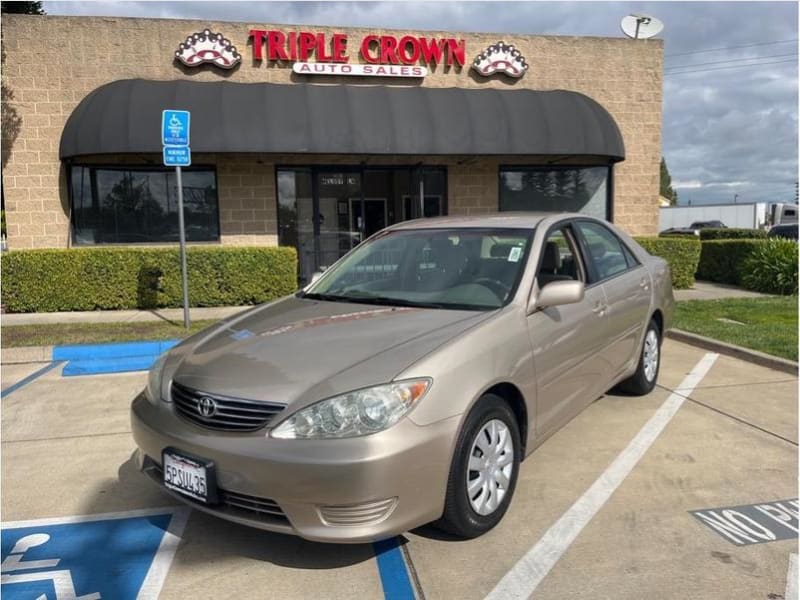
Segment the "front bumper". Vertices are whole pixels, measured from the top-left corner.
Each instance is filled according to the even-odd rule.
[[[168,492],[199,509],[226,519],[262,529],[298,535],[311,540],[329,542],[371,542],[390,537],[437,519],[442,514],[451,458],[459,421],[457,416],[421,428],[406,418],[386,431],[359,438],[323,440],[281,440],[269,438],[264,430],[251,433],[228,433],[201,428],[176,415],[171,403],[161,402],[155,405],[142,394],[131,405],[132,432],[138,448],[138,467],[161,486],[161,451],[168,447],[214,461],[221,500],[218,505],[206,505],[179,494]]]

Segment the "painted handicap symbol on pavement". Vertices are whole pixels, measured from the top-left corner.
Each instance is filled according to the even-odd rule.
[[[187,508],[166,508],[149,510],[3,523],[0,544],[0,593],[5,600],[118,600],[156,598],[165,579],[189,513]]]

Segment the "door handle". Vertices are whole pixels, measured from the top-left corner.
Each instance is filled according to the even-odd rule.
[[[603,304],[599,302],[593,307],[592,312],[596,314],[597,316],[602,317],[605,313],[608,307],[604,304]]]
[[[640,280],[639,287],[646,291],[647,290],[649,289],[649,281],[644,278]]]

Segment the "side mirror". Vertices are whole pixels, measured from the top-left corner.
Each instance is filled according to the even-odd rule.
[[[531,303],[530,312],[537,309],[580,302],[584,297],[585,286],[583,282],[573,280],[565,281],[552,281],[540,289],[535,301]]]

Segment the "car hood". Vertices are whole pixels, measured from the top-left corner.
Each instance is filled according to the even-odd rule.
[[[301,405],[355,389],[390,381],[411,364],[449,340],[493,314],[485,312],[410,308],[321,301],[291,297],[251,311],[218,327],[208,335],[193,337],[189,344],[175,349],[181,358],[171,378],[185,386],[211,393],[236,397]]]

